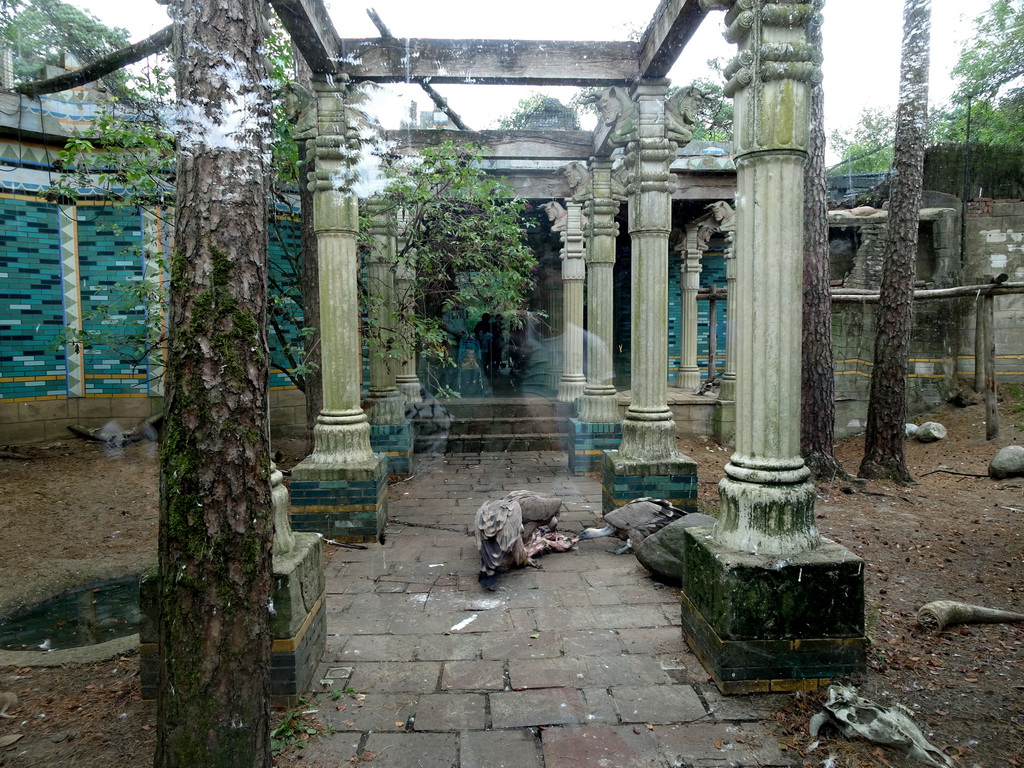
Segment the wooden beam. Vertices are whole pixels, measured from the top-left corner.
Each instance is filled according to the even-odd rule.
[[[470,132],[446,130],[396,130],[385,133],[387,140],[396,143],[395,151],[401,154],[412,154],[425,148],[439,145],[448,140],[460,145],[471,142],[476,145],[487,147],[491,152],[486,156],[491,159],[520,159],[573,160],[585,161],[591,156],[592,134],[584,131],[506,131],[494,130]]]
[[[336,73],[340,71],[340,64],[337,59],[340,44],[340,40],[322,0],[270,0],[275,11],[308,65],[315,73]]]
[[[699,0],[661,0],[651,20],[640,41],[639,68],[641,78],[665,78],[685,46],[705,18],[707,12],[702,10]]]
[[[590,42],[502,40],[454,40],[411,38],[341,39],[338,50],[344,72],[356,81],[391,82],[411,82],[425,78],[436,84],[506,84],[595,86],[626,85],[634,81],[639,73],[637,44],[632,42]],[[276,2],[290,2],[302,0],[276,0]]]

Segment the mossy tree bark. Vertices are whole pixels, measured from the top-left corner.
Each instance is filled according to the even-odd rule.
[[[170,339],[167,360],[165,435],[161,456],[159,667],[156,768],[190,766],[270,767],[269,692],[272,511],[268,409],[267,282],[267,174],[270,115],[261,27],[262,4],[254,0],[173,0],[169,9],[174,23],[173,54],[178,99],[176,245],[171,266]]]
[[[808,154],[804,180],[804,221],[802,371],[801,432],[801,451],[807,465],[819,479],[831,479],[841,468],[834,454],[835,387],[832,339],[829,248],[825,162],[824,101],[823,89],[820,83],[813,86],[811,94]],[[822,35],[820,27],[812,25],[808,32],[808,43],[820,50]]]
[[[905,0],[901,75],[887,236],[876,322],[875,350],[865,436],[865,453],[859,472],[860,476],[909,483],[912,479],[905,462],[904,435],[906,416],[906,381],[909,353],[926,133],[930,31],[930,0]]]
[[[301,218],[301,289],[303,304],[303,326],[314,330],[305,340],[305,350],[307,371],[304,375],[304,392],[306,404],[306,453],[310,455],[315,449],[314,428],[318,417],[323,408],[322,360],[320,338],[320,308],[318,247],[313,218],[313,194],[307,182],[312,169],[312,160],[308,155],[306,140],[299,140],[297,144],[300,165],[299,178],[299,191]],[[296,79],[300,86],[313,93],[312,74],[300,52],[295,47]]]

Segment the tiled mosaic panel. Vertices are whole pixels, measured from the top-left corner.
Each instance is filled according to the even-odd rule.
[[[86,332],[109,334],[113,340],[109,345],[91,345],[86,352],[86,395],[109,395],[148,394],[148,364],[140,351],[130,338],[142,333],[146,322],[145,308],[132,302],[122,285],[141,279],[144,273],[142,218],[136,209],[104,205],[79,205],[78,210],[78,247],[83,326]]]
[[[146,318],[143,308],[129,305],[116,285],[142,279],[145,267],[142,215],[132,209],[86,202],[77,206],[59,206],[39,199],[0,194],[0,285],[0,400],[54,399],[83,394],[97,396],[144,396],[152,393],[149,360],[136,361],[135,350],[127,345],[115,349],[95,348],[85,355],[85,389],[68,392],[73,383],[60,342],[63,327],[72,320],[74,307],[65,305],[62,277],[73,277],[76,248],[82,322],[85,330],[125,331]],[[270,237],[271,271],[278,278],[285,276],[284,249],[299,249],[299,224],[285,218]],[[280,388],[293,386],[285,373],[273,372],[270,386]],[[269,338],[272,358],[286,365],[277,340],[272,333]],[[106,317],[104,306],[123,303],[112,317]],[[76,287],[71,283],[68,300],[73,302]],[[68,275],[62,274],[62,257],[67,263]],[[162,243],[162,250],[169,253],[170,241]],[[285,323],[287,332],[294,333],[294,327]],[[67,219],[74,214],[78,222]]]
[[[24,399],[63,397],[67,395],[65,357],[55,344],[63,325],[58,207],[30,199],[0,198],[3,226],[0,230],[0,399],[20,398]]]
[[[299,275],[293,266],[297,261],[301,250],[300,233],[300,221],[282,217],[273,219],[269,222],[269,268],[271,283],[284,288],[281,292],[272,290],[270,311],[286,337],[298,339],[302,316],[301,302],[296,300],[300,292]],[[272,388],[288,387],[293,384],[283,370],[291,367],[279,337],[272,326],[267,330],[272,364],[269,383]]]

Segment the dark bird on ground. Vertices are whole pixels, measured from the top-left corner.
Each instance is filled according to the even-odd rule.
[[[496,589],[498,575],[509,568],[527,565],[540,567],[531,557],[547,548],[543,537],[553,531],[557,523],[557,516],[562,507],[561,499],[543,496],[531,491],[519,490],[510,492],[503,499],[487,501],[477,510],[475,520],[475,535],[481,559],[479,578],[480,584],[488,590]]]
[[[614,536],[626,543],[619,548],[611,551],[615,554],[622,554],[628,551],[636,550],[644,539],[674,521],[686,516],[688,512],[663,499],[647,497],[643,497],[634,500],[605,514],[604,519],[606,525],[601,528],[587,528],[579,536],[580,540]]]

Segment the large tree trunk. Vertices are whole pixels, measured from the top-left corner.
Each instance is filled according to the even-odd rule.
[[[320,306],[318,250],[313,218],[313,195],[307,181],[313,165],[307,156],[306,139],[297,139],[300,166],[299,173],[299,186],[301,233],[301,286],[304,327],[314,330],[305,340],[305,350],[307,371],[304,375],[304,390],[306,405],[306,453],[312,453],[315,447],[314,430],[317,418],[323,408],[322,359],[320,341]],[[299,51],[295,47],[296,75],[297,84],[313,94],[311,71]],[[315,110],[317,100],[313,98],[310,108]]]
[[[875,349],[865,437],[865,453],[860,469],[860,476],[906,482],[912,479],[906,465],[904,451],[904,433],[906,417],[906,378],[909,355],[915,273],[926,133],[930,28],[930,0],[905,0],[901,75],[888,225],[879,304],[877,311]]]
[[[820,84],[813,88],[811,96],[811,119],[808,156],[804,179],[804,242],[802,358],[801,451],[807,464],[819,479],[829,479],[842,470],[834,454],[835,387],[832,337],[829,248],[825,162],[824,99],[823,89]],[[808,37],[808,43],[820,50],[822,34],[820,26],[811,25]]]
[[[156,768],[235,766],[270,767],[269,698],[272,515],[268,407],[269,353],[267,339],[267,139],[270,117],[261,27],[262,4],[254,0],[173,0],[174,37],[172,45],[178,101],[177,198],[174,251],[171,263],[170,337],[167,362],[165,434],[161,457],[159,661]]]

